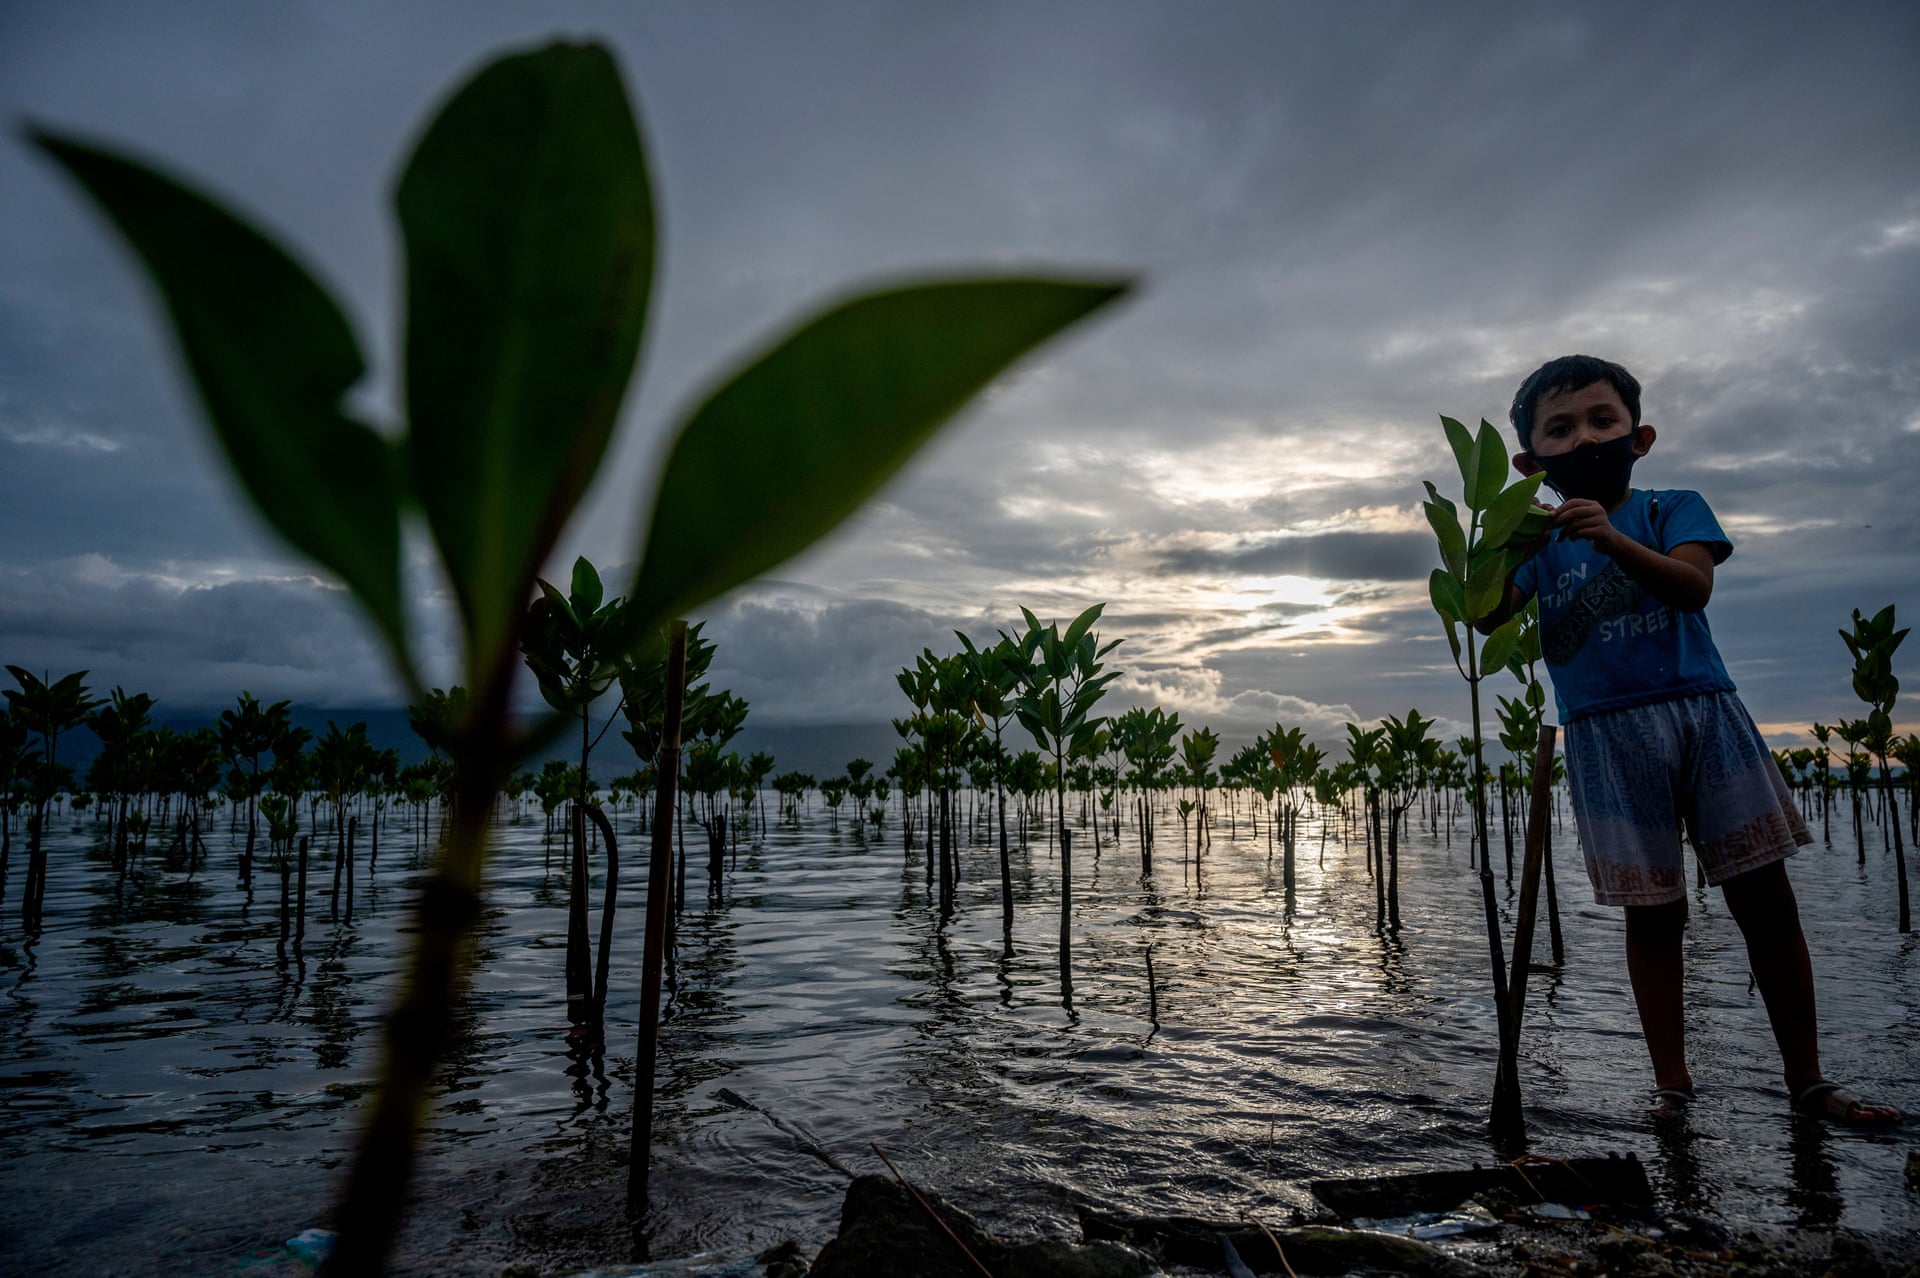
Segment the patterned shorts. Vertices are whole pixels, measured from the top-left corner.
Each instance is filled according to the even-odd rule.
[[[1595,714],[1566,724],[1566,755],[1572,802],[1586,865],[1598,904],[1657,905],[1683,899],[1686,885],[1679,835],[1683,822],[1708,881],[1714,885],[1787,857],[1813,840],[1765,744],[1736,693],[1713,692]]]

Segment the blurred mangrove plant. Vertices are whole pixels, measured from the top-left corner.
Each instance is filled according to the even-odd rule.
[[[655,268],[655,202],[642,133],[611,52],[589,42],[552,44],[491,60],[452,93],[417,140],[395,189],[405,271],[400,377],[405,421],[377,430],[347,405],[367,366],[352,325],[328,291],[276,239],[188,184],[114,150],[36,126],[29,136],[111,219],[155,286],[212,433],[254,509],[289,545],[343,582],[384,643],[412,702],[425,698],[401,581],[402,521],[422,519],[459,614],[466,707],[449,731],[453,804],[437,868],[415,902],[415,940],[405,983],[387,1023],[378,1084],[336,1214],[340,1235],[328,1270],[353,1275],[382,1272],[403,1217],[430,1081],[449,1041],[468,934],[479,913],[486,824],[502,784],[528,752],[566,726],[564,715],[523,730],[510,717],[518,645],[537,576],[602,463],[641,347]],[[834,303],[737,368],[679,421],[647,510],[623,624],[603,639],[614,652],[792,556],[841,523],[984,385],[1036,345],[1121,296],[1125,281],[984,277],[901,284]]]

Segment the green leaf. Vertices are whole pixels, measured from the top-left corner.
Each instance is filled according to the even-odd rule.
[[[1467,620],[1466,599],[1463,585],[1458,577],[1443,569],[1433,569],[1429,579],[1429,592],[1432,605],[1441,617],[1452,622],[1463,622]]]
[[[1486,544],[1504,547],[1513,537],[1530,511],[1534,510],[1533,500],[1544,477],[1544,473],[1537,473],[1500,492],[1490,503],[1483,524],[1483,538]]]
[[[1516,615],[1500,625],[1487,638],[1482,650],[1480,668],[1482,672],[1490,672],[1505,668],[1519,635],[1521,617]]]
[[[332,298],[279,244],[205,196],[126,157],[35,129],[31,139],[85,189],[142,260],[169,313],[180,348],[221,448],[256,509],[287,542],[340,578],[371,615],[411,680],[400,586],[398,513],[400,494],[392,453],[380,435],[343,413],[340,401],[366,370],[354,333]]]
[[[1477,437],[1473,443],[1469,459],[1472,468],[1465,485],[1465,496],[1468,507],[1475,512],[1485,510],[1501,491],[1508,464],[1508,458],[1499,435],[1490,424],[1483,420]]]
[[[939,427],[1006,367],[1031,348],[1126,292],[1124,283],[1007,279],[909,285],[863,296],[836,305],[747,365],[701,404],[678,434],[663,473],[632,598],[649,616],[675,616],[779,564],[833,529],[898,470]]]
[[[1476,563],[1469,573],[1465,588],[1465,613],[1461,620],[1471,622],[1489,615],[1504,600],[1507,583],[1506,561],[1503,555],[1497,553]]]
[[[1547,534],[1551,528],[1552,512],[1530,502],[1507,540],[1512,545],[1527,545]]]
[[[593,565],[584,556],[576,559],[572,574],[570,596],[576,615],[583,620],[590,618],[600,609],[604,596],[604,589],[599,575]]]
[[[556,44],[492,62],[458,90],[429,126],[408,164],[396,194],[407,265],[406,380],[412,476],[468,629],[470,665],[480,671],[509,637],[522,598],[602,457],[640,346],[653,270],[654,214],[643,146],[615,63],[598,45]]]
[[[1430,500],[1422,504],[1425,514],[1436,535],[1443,560],[1449,572],[1459,574],[1465,572],[1466,546],[1466,536],[1458,522],[1457,515]]]
[[[1477,471],[1477,466],[1474,454],[1475,440],[1463,423],[1442,414],[1441,421],[1460,473],[1463,488],[1470,491]]]
[[[543,579],[539,579],[536,583],[543,597],[557,618],[561,618],[572,631],[576,632],[580,629],[581,621],[569,600],[554,587]]]
[[[1521,639],[1516,647],[1516,655],[1524,664],[1531,665],[1538,662],[1542,656],[1542,642],[1538,619],[1538,595],[1529,600],[1520,614],[1523,624]]]
[[[1453,659],[1457,665],[1463,652],[1461,639],[1460,624],[1455,617],[1443,613],[1442,618]]]
[[[1101,614],[1105,606],[1104,602],[1090,606],[1071,623],[1062,640],[1063,645],[1070,649],[1078,648],[1081,640]]]

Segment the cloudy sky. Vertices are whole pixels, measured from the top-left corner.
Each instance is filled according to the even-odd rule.
[[[1437,415],[1503,421],[1514,385],[1543,359],[1579,349],[1623,361],[1639,375],[1660,440],[1635,482],[1703,491],[1736,543],[1708,613],[1735,680],[1777,745],[1858,708],[1836,631],[1853,608],[1920,607],[1920,9],[1911,4],[877,3],[22,3],[0,6],[0,109],[157,156],[274,229],[344,301],[375,367],[360,406],[393,422],[398,245],[389,199],[401,157],[438,100],[487,54],[561,35],[602,37],[623,65],[649,140],[665,237],[644,366],[615,454],[558,556],[629,565],[668,425],[713,376],[837,293],[914,273],[1041,268],[1137,274],[1140,292],[1002,381],[836,537],[710,611],[717,674],[767,723],[872,722],[903,711],[891,673],[920,651],[1013,624],[1019,605],[1061,617],[1105,600],[1104,636],[1124,637],[1112,705],[1158,704],[1241,737],[1282,721],[1331,741],[1340,723],[1418,708],[1457,723],[1466,700],[1424,596],[1434,553],[1418,508],[1421,478],[1453,482]],[[172,709],[227,703],[239,689],[318,705],[371,706],[398,699],[367,631],[334,590],[282,548],[224,482],[141,280],[99,222],[9,127],[0,166],[0,659],[151,691]],[[419,557],[421,611],[437,616],[439,584]],[[455,668],[441,624],[429,663],[442,680]]]

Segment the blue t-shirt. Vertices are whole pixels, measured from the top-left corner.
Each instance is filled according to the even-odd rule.
[[[1701,611],[1678,612],[1661,603],[1588,541],[1556,536],[1514,574],[1513,582],[1524,594],[1539,596],[1542,645],[1562,723],[1600,712],[1706,692],[1734,690]],[[1633,491],[1624,506],[1609,517],[1614,528],[1636,541],[1665,553],[1686,542],[1706,544],[1716,565],[1730,556],[1733,548],[1702,497],[1687,490]]]

